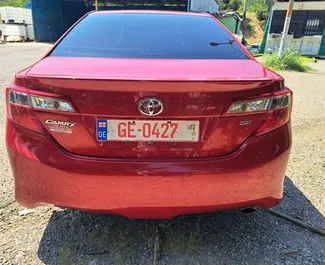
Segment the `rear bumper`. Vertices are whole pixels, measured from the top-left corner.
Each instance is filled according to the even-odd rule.
[[[283,182],[291,145],[291,134],[290,123],[269,133],[248,139],[242,147],[230,155],[216,158],[194,159],[149,160],[125,159],[107,159],[89,158],[73,155],[62,150],[50,137],[33,132],[7,121],[6,139],[8,152],[15,180],[15,195],[18,202],[27,207],[35,207],[39,205],[48,204],[77,209],[121,214],[129,217],[140,218],[169,218],[181,214],[237,208],[248,206],[257,206],[265,208],[273,207],[281,200],[283,192]]]

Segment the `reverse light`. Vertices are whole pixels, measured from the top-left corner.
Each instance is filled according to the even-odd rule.
[[[269,99],[260,99],[262,100],[257,100],[242,102],[234,103],[230,108],[228,112],[229,113],[240,113],[247,112],[262,111],[266,110],[269,104]]]
[[[32,105],[33,108],[40,109],[56,110],[61,111],[69,112],[73,112],[74,110],[71,105],[67,102],[62,100],[59,100],[54,98],[50,98],[38,96],[30,96]]]

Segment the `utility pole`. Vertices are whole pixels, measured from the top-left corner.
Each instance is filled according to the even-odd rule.
[[[95,10],[98,11],[98,0],[95,0]]]
[[[247,0],[244,0],[243,13],[242,28],[242,32],[243,36],[242,43],[244,45],[246,45],[245,36],[244,38],[245,32],[246,20],[247,4]]]
[[[243,21],[247,20],[246,19],[247,5],[247,0],[244,0],[243,11]]]
[[[279,56],[281,56],[284,50],[286,38],[289,30],[292,14],[293,7],[294,3],[294,0],[289,0],[289,3],[286,15],[286,17],[282,34],[280,47],[279,50]]]

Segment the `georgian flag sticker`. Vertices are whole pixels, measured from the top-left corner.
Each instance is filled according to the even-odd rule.
[[[107,140],[107,120],[97,120],[97,139],[98,141],[102,141]]]

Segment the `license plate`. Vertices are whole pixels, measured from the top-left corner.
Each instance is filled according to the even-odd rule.
[[[154,142],[156,141],[165,142],[198,142],[199,136],[199,121],[167,121],[145,120],[97,120],[97,141],[150,141]]]

